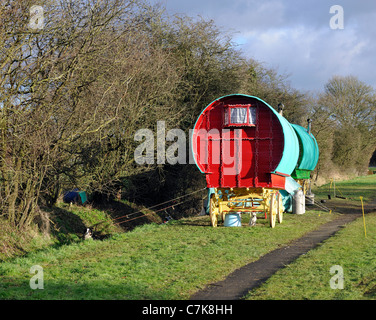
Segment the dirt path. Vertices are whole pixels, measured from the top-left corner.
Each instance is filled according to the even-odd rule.
[[[355,210],[352,208],[351,212],[357,212],[342,214],[336,219],[323,225],[319,228],[292,242],[288,245],[277,249],[263,256],[258,260],[236,270],[228,276],[225,280],[215,283],[209,285],[204,289],[191,296],[191,300],[236,300],[240,299],[252,289],[258,287],[277,271],[289,264],[302,255],[313,249],[319,244],[333,235],[348,223],[362,216],[361,210]]]

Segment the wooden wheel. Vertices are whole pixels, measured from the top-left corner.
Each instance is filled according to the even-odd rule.
[[[282,201],[282,197],[280,193],[278,191],[277,196],[277,217],[278,223],[282,223],[283,219],[283,212],[284,210]]]
[[[215,195],[212,195],[210,199],[210,208],[209,212],[210,216],[211,224],[213,227],[217,227],[218,222],[218,218],[217,216],[219,212],[219,208],[217,207],[216,198],[215,200]]]
[[[274,228],[276,223],[277,207],[276,195],[273,192],[270,196],[269,216],[269,221],[271,229],[272,228]]]

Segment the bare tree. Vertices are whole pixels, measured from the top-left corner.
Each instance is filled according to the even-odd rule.
[[[65,180],[75,180],[77,174],[83,174],[79,156],[84,142],[97,139],[101,132],[119,117],[120,104],[97,103],[89,104],[84,101],[92,85],[101,78],[106,70],[98,62],[114,41],[118,40],[131,26],[121,24],[128,19],[133,20],[136,16],[132,10],[133,1],[45,1],[40,4],[44,12],[44,27],[36,30],[30,27],[32,1],[21,1],[2,1],[0,14],[1,28],[1,48],[0,62],[1,72],[0,85],[1,115],[0,130],[1,134],[0,161],[1,174],[0,197],[2,214],[7,216],[11,223],[20,227],[28,225],[37,213],[39,201],[43,199],[48,203],[53,203],[58,195],[61,182]],[[112,84],[108,84],[103,93],[107,92]]]
[[[376,98],[374,89],[353,76],[333,76],[326,85],[324,93],[318,97],[315,105],[312,109],[315,122],[314,131],[317,135],[318,142],[320,147],[320,157],[319,166],[333,169],[337,165],[337,171],[344,172],[351,170],[357,172],[362,173],[366,170],[376,144],[375,136],[376,114]]]

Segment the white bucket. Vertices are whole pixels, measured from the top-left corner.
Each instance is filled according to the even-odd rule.
[[[227,227],[241,227],[241,214],[237,213],[233,213],[229,214],[226,214],[225,217],[224,226]]]

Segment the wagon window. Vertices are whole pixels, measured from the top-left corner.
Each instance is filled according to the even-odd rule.
[[[257,114],[256,108],[249,104],[239,104],[237,105],[229,105],[225,106],[224,111],[224,126],[256,126],[256,112]]]
[[[230,116],[231,118],[230,123],[235,124],[247,124],[247,108],[231,108]]]
[[[256,108],[252,107],[251,107],[247,110],[249,110],[249,122],[247,123],[254,125],[256,124]]]

